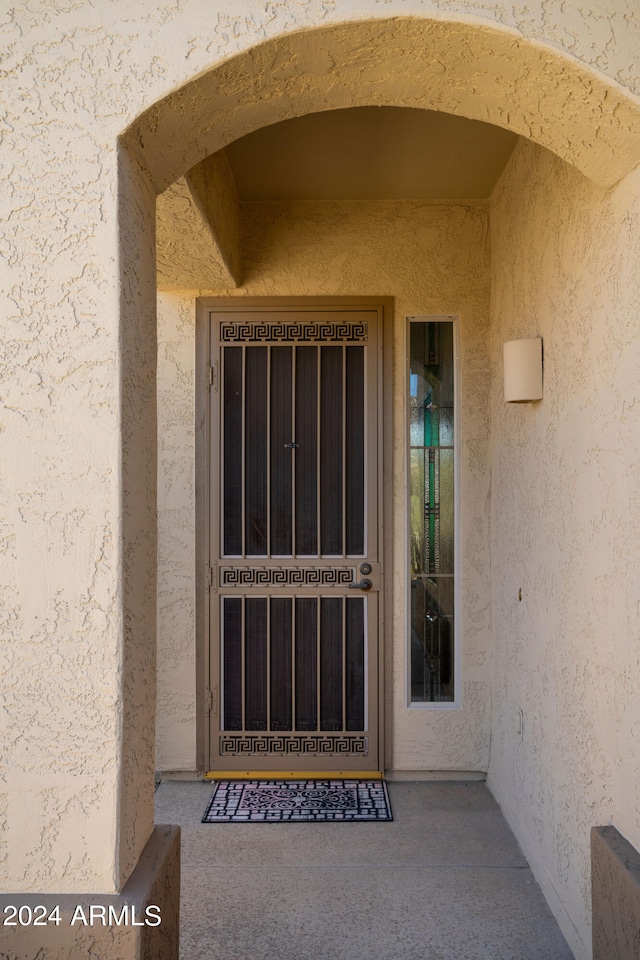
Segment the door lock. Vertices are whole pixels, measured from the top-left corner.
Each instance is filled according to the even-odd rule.
[[[372,572],[372,567],[370,563],[365,562],[360,565],[359,569],[362,574],[366,576]]]

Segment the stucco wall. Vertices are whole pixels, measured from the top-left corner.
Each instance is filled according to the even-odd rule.
[[[196,579],[195,536],[194,362],[195,356],[195,312],[193,298],[162,292],[158,297],[158,603],[156,753],[156,767],[162,770],[196,770],[196,669],[203,669],[196,659],[195,583]]]
[[[491,210],[492,252],[492,574],[495,639],[494,720],[489,784],[508,816],[579,960],[590,956],[589,828],[612,822],[636,847],[640,846],[640,799],[636,785],[640,762],[640,660],[638,654],[640,628],[638,442],[640,435],[640,326],[640,170],[606,194],[549,153],[524,142],[516,150],[495,193]],[[535,335],[544,337],[544,398],[536,404],[506,405],[502,399],[502,342]],[[516,731],[517,709],[524,711],[524,734],[521,743]]]
[[[535,65],[531,103],[521,102],[515,121],[538,136],[546,107],[561,133],[563,73],[555,59],[578,58],[564,78],[573,82],[572,117],[592,118],[566,146],[602,169],[600,130],[623,116],[616,136],[630,133],[636,104],[612,106],[619,92],[640,94],[640,28],[633,0],[602,0],[595,11],[579,0],[554,5],[536,0],[524,6],[501,0],[275,0],[243,0],[241,14],[221,0],[183,0],[159,5],[145,0],[97,4],[84,0],[19,0],[2,8],[3,152],[5,189],[0,198],[3,227],[0,248],[3,408],[0,436],[1,489],[5,505],[0,554],[4,713],[0,806],[9,819],[3,884],[14,889],[110,891],[119,885],[135,860],[151,821],[150,730],[153,721],[152,636],[155,594],[150,517],[154,487],[144,456],[153,433],[147,337],[141,345],[144,367],[122,359],[131,333],[149,321],[149,188],[141,171],[138,185],[118,195],[117,138],[149,107],[216,64],[280,35],[355,19],[424,17],[484,26],[487,55],[477,60],[464,41],[459,47],[460,104],[470,102],[511,124],[507,106],[518,93],[518,56]],[[332,83],[331,58],[288,81],[316,104]],[[416,86],[412,67],[422,60],[444,74],[446,59],[431,61],[418,41],[406,44],[401,95],[410,101]],[[358,56],[365,65],[379,56],[380,45],[364,43],[354,54],[332,61],[356,66],[339,92],[345,106],[358,92]],[[177,108],[156,127],[160,152],[176,146],[176,124],[187,116]],[[232,65],[217,105],[230,119],[239,104]],[[259,124],[274,64],[265,57],[253,122]],[[500,32],[503,74],[494,82],[490,26]],[[368,102],[385,102],[396,75],[391,63]],[[579,61],[605,74],[620,91],[587,82]],[[129,247],[118,230],[118,204],[136,225]],[[268,111],[278,120],[291,106],[275,92]],[[133,578],[126,595],[122,578],[125,568]],[[538,52],[525,49],[527,37],[539,44]],[[455,107],[456,93],[441,88]],[[131,724],[142,724],[139,740]]]
[[[486,206],[433,204],[416,202],[385,202],[368,204],[242,204],[246,285],[234,292],[236,296],[353,295],[396,297],[393,341],[394,399],[393,519],[395,532],[392,576],[394,599],[386,634],[392,647],[387,707],[391,710],[391,766],[397,770],[485,770],[488,760],[489,716],[488,411],[488,326],[489,260]],[[460,709],[406,709],[406,607],[407,585],[405,431],[405,316],[409,314],[445,314],[460,313],[462,388],[461,431],[463,602],[460,635],[462,646],[463,695]],[[193,394],[194,296],[160,294],[159,396],[160,400],[160,575],[159,608],[158,764],[160,769],[195,769],[195,714],[194,709],[196,664],[193,597],[194,518],[193,489]]]
[[[440,17],[411,17],[407,9],[398,17],[385,4],[385,15],[345,23],[328,16],[317,31],[289,31],[219,64],[151,106],[127,130],[124,141],[146,164],[158,193],[165,189],[188,169],[232,141],[264,125],[311,112],[361,105],[390,105],[438,110],[504,126],[556,152],[598,183],[611,187],[634,167],[640,150],[640,105],[609,80],[578,62],[542,45],[523,41],[517,31],[496,29],[463,15],[444,22]]]

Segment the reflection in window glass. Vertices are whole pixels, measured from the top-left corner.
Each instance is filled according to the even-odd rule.
[[[454,700],[454,365],[452,321],[411,321],[410,326],[410,373],[409,377],[410,439],[410,525],[411,639],[411,702],[450,702]]]

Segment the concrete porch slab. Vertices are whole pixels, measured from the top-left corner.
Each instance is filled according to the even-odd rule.
[[[199,824],[213,785],[173,782],[161,784],[156,796],[157,817],[182,826],[182,891],[181,960],[295,960],[521,960],[571,960],[572,956],[496,803],[483,783],[390,783],[389,790],[395,820],[391,823],[315,824]]]

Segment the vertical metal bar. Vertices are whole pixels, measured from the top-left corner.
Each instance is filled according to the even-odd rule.
[[[266,627],[267,636],[266,639],[266,727],[267,731],[271,731],[271,636],[271,595],[267,595],[267,604]]]
[[[347,449],[346,445],[347,425],[346,375],[346,347],[343,343],[341,350],[342,372],[342,463],[341,467],[342,473],[341,481],[342,491],[342,548],[340,553],[343,558],[346,556],[346,509],[347,504],[346,487],[346,461]]]
[[[241,555],[244,559],[246,555],[245,526],[246,528],[246,497],[245,458],[246,402],[246,345],[242,344],[242,376],[241,399],[241,539]]]
[[[346,721],[347,703],[346,694],[347,672],[346,637],[346,597],[342,596],[341,601],[342,648],[342,732],[346,732]]]
[[[270,493],[271,489],[271,358],[272,348],[271,344],[267,344],[266,395],[266,482],[266,554],[267,558],[271,559],[271,497]]]
[[[366,733],[369,728],[368,717],[369,719],[369,623],[369,598],[365,593],[361,599],[363,606],[363,701],[363,728]]]
[[[225,730],[224,721],[225,714],[224,709],[225,702],[224,663],[225,632],[224,629],[224,606],[225,598],[220,598],[218,611],[219,629],[219,658],[218,680],[219,692],[219,727],[220,731]]]
[[[224,418],[225,414],[224,393],[225,373],[225,349],[220,348],[220,387],[218,399],[218,412],[220,436],[219,442],[218,465],[218,535],[219,557],[224,557],[224,521],[225,515],[223,506],[224,502],[224,449],[225,427]]]
[[[322,639],[321,626],[321,618],[322,596],[318,595],[317,601],[316,620],[316,731],[320,731],[321,723],[322,680],[321,673],[321,643]]]
[[[292,675],[291,690],[291,728],[292,734],[296,729],[296,637],[296,597],[292,595],[291,612],[292,621],[291,628],[291,643],[292,647],[291,654],[291,671]]]
[[[370,455],[369,432],[369,415],[370,401],[369,392],[370,388],[369,381],[369,342],[362,345],[363,355],[363,421],[362,426],[364,439],[363,452],[364,472],[363,495],[363,557],[369,557],[369,530],[370,526],[369,505],[369,496],[371,482],[369,478],[378,476],[378,462],[370,464],[369,459]],[[377,392],[381,387],[376,378],[376,403],[377,401]],[[379,542],[379,536],[376,532],[376,542]],[[382,456],[379,450],[377,460]],[[382,548],[378,544],[378,552]],[[376,346],[378,335],[376,331]],[[375,411],[375,406],[371,405]]]
[[[241,693],[242,715],[242,730],[246,731],[246,658],[245,654],[246,638],[246,621],[245,612],[246,596],[243,595],[241,605]]]
[[[322,399],[321,382],[321,355],[322,347],[317,343],[316,350],[317,376],[317,392],[316,413],[317,423],[316,427],[317,439],[317,451],[316,462],[317,480],[316,485],[317,515],[316,522],[317,526],[316,533],[317,539],[316,556],[321,556],[321,480],[321,403]]]
[[[292,452],[291,463],[291,556],[297,555],[297,538],[296,515],[297,493],[296,487],[297,477],[297,460],[294,449]],[[296,408],[297,386],[297,355],[298,345],[294,344],[292,350],[291,395],[291,436],[294,441],[299,443],[300,441],[296,434]]]

